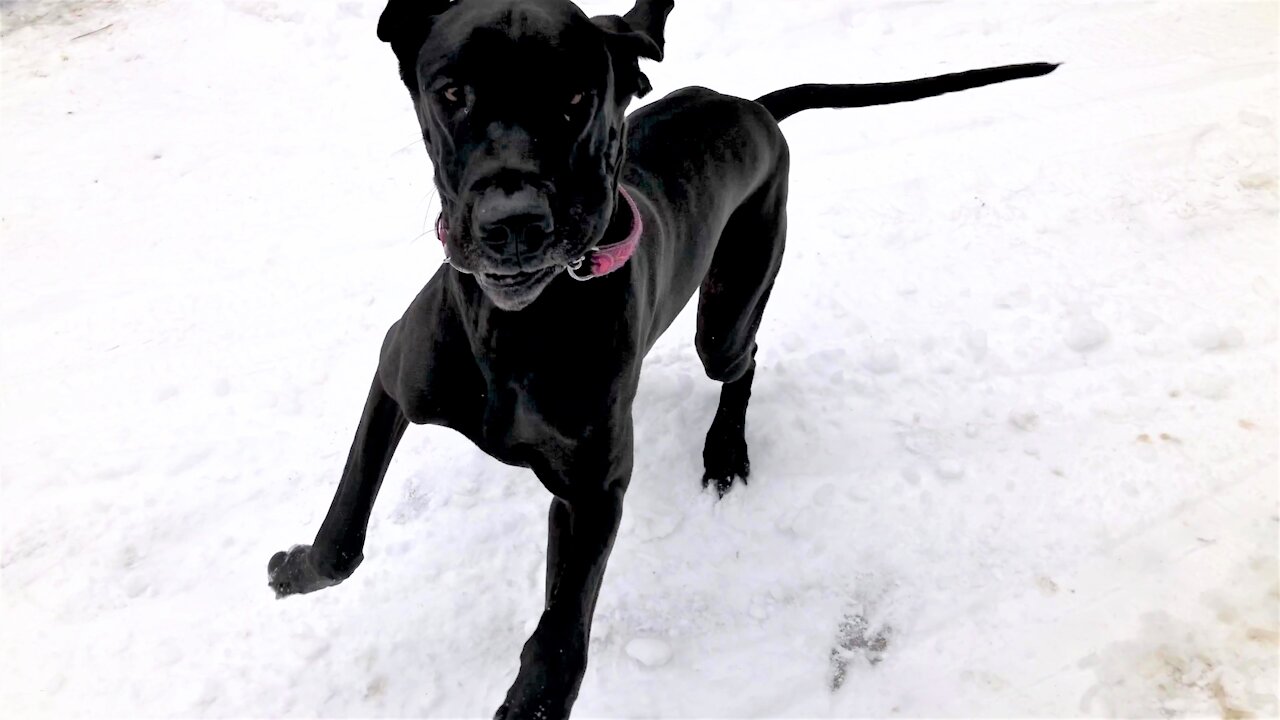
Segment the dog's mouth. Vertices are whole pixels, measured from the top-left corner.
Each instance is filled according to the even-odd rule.
[[[478,273],[477,277],[483,285],[496,289],[511,290],[518,290],[531,287],[548,278],[558,270],[556,266],[552,266],[530,271],[519,271],[511,273],[484,272]]]
[[[475,275],[476,281],[486,296],[500,309],[510,311],[520,310],[531,304],[554,279],[561,268],[560,266],[548,266],[537,270],[512,272],[480,272]]]

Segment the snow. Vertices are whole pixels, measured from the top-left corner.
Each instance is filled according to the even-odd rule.
[[[784,123],[793,156],[787,261],[765,318],[748,430],[753,477],[721,501],[700,489],[701,445],[718,397],[692,350],[693,318],[686,312],[651,353],[635,408],[637,459],[624,519],[598,607],[577,717],[1120,716],[1278,715],[1277,702],[1277,6],[1273,3],[910,2],[830,0],[776,2],[681,1],[669,20],[666,62],[645,66],[657,93],[694,83],[750,97],[796,82],[882,81],[1019,61],[1064,61],[1053,75],[895,107],[804,113]],[[489,716],[503,697],[542,595],[547,494],[527,472],[498,465],[445,429],[411,428],[390,468],[359,572],[339,587],[278,602],[265,584],[271,554],[312,537],[330,499],[385,331],[440,261],[429,167],[391,52],[374,38],[377,1],[189,0],[4,1],[0,107],[0,524],[0,705],[9,717]],[[593,0],[589,12],[626,10]]]
[[[673,651],[669,644],[657,638],[634,638],[625,645],[625,653],[646,667],[655,667],[665,665],[671,658]]]
[[[1079,315],[1071,320],[1065,338],[1066,345],[1072,350],[1081,353],[1089,352],[1098,349],[1106,342],[1110,335],[1108,328],[1088,313]]]

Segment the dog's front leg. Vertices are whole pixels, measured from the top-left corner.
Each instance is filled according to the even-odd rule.
[[[555,493],[557,487],[574,488],[573,492],[558,493],[550,508],[545,609],[535,630],[524,646],[517,676],[495,718],[503,720],[518,718],[567,718],[586,669],[591,622],[606,565],[621,519],[623,497],[630,473],[630,451],[624,472],[615,469],[610,480],[601,487],[598,478],[594,480],[595,490],[580,493],[569,478],[542,479]]]
[[[387,394],[379,378],[375,377],[335,495],[312,545],[300,545],[274,555],[268,564],[269,584],[279,596],[311,592],[339,583],[350,575],[363,559],[362,551],[367,527],[375,498],[393,454],[409,423],[396,401]]]

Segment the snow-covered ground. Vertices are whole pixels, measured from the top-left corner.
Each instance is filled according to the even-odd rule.
[[[794,157],[789,255],[765,321],[750,423],[753,481],[720,502],[700,490],[701,444],[718,396],[692,351],[693,316],[685,314],[650,355],[636,409],[637,468],[600,604],[577,717],[1176,715],[1277,715],[1277,5],[1273,3],[891,2],[887,0],[682,0],[669,20],[667,62],[647,67],[658,93],[694,83],[749,97],[796,82],[892,80],[1007,62],[1063,60],[1056,74],[908,105],[802,115],[784,123]],[[265,583],[271,553],[311,538],[330,499],[385,331],[440,261],[429,167],[390,51],[374,37],[378,0],[99,0],[95,2],[4,0],[0,88],[0,518],[3,522],[0,711],[5,717],[278,716],[489,716],[513,676],[520,646],[540,608],[547,494],[530,474],[492,462],[448,430],[411,428],[389,472],[360,571],[339,588],[277,602]],[[591,1],[588,12],[622,12],[626,2]]]

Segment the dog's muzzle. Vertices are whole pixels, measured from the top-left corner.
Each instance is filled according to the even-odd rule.
[[[509,201],[495,204],[497,210],[516,210],[504,214],[494,213],[489,220],[477,217],[476,230],[481,241],[497,249],[499,243],[505,248],[515,241],[526,252],[536,248],[522,243],[528,241],[538,241],[538,248],[551,236],[552,226],[549,211],[545,216],[538,212],[537,205],[518,195],[508,196]],[[643,221],[636,202],[628,191],[619,183],[619,194],[628,207],[632,220],[628,235],[621,241],[593,248],[564,267],[574,280],[585,281],[611,273],[622,267],[634,253],[644,230]],[[445,261],[461,272],[470,273],[451,262],[448,253],[448,226],[442,211],[436,222],[437,235],[445,251]],[[486,239],[485,231],[492,234],[492,240]]]

